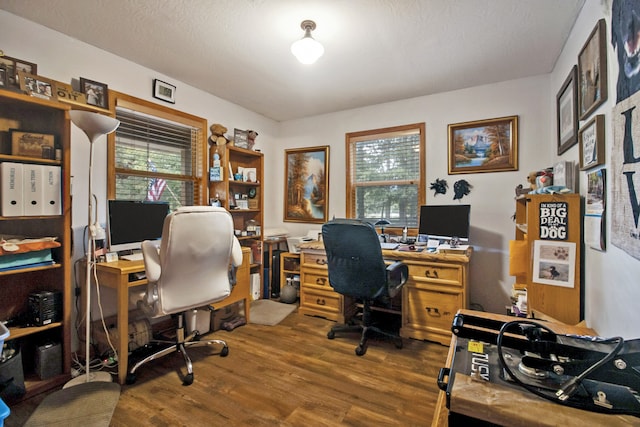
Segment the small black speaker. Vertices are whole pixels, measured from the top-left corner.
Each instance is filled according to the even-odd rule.
[[[35,367],[38,377],[43,380],[62,374],[62,352],[60,343],[48,343],[37,347],[35,355]]]
[[[62,293],[58,291],[38,291],[29,295],[29,318],[32,324],[39,326],[47,325],[51,323],[60,321],[62,318]]]

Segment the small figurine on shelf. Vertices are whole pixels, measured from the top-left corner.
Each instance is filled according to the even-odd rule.
[[[249,130],[247,131],[248,147],[249,149],[253,150],[253,148],[255,144],[255,140],[258,135],[257,131]]]
[[[213,156],[213,163],[210,169],[210,174],[209,178],[211,182],[218,182],[223,180],[223,170],[221,166],[220,155],[216,152]]]

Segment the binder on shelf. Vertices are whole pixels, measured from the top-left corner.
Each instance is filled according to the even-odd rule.
[[[61,175],[61,166],[44,165],[40,167],[43,169],[42,178],[42,215],[62,215]]]
[[[0,203],[2,216],[21,216],[24,214],[23,205],[23,165],[19,163],[4,162],[0,164]]]
[[[23,207],[25,216],[37,216],[43,214],[42,205],[42,174],[43,170],[40,165],[32,164],[23,164]]]

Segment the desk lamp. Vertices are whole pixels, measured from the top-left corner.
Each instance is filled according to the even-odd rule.
[[[381,228],[381,232],[380,236],[382,236],[385,243],[386,241],[387,243],[387,237],[384,233],[384,227],[391,224],[390,221],[389,221],[385,219],[380,219],[382,220],[378,220],[374,225],[376,226],[380,226]]]
[[[85,375],[73,379],[66,384],[64,388],[86,382],[97,381],[112,382],[111,375],[106,372],[90,372],[90,324],[91,318],[90,314],[91,310],[91,272],[95,267],[92,256],[95,252],[96,232],[97,214],[94,220],[92,179],[93,171],[93,154],[94,142],[100,137],[108,134],[116,130],[120,122],[114,118],[93,112],[78,110],[73,110],[69,112],[71,121],[87,135],[90,143],[89,159],[88,194],[88,213],[89,247],[86,253],[86,267],[85,290],[86,297],[85,330],[85,357],[86,361],[85,370]]]

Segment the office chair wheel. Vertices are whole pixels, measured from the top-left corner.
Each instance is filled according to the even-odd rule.
[[[330,330],[327,334],[327,338],[330,339],[334,339],[335,337],[335,332],[332,330]]]
[[[136,374],[130,373],[128,373],[125,380],[127,385],[130,385],[135,383],[137,378]]]
[[[355,354],[358,356],[363,356],[366,352],[366,347],[362,346],[359,345],[355,350]]]
[[[229,348],[226,346],[221,350],[220,355],[220,357],[224,357],[228,356],[229,352]]]
[[[186,375],[183,381],[183,385],[188,386],[192,384],[194,380],[194,374],[192,373]]]

